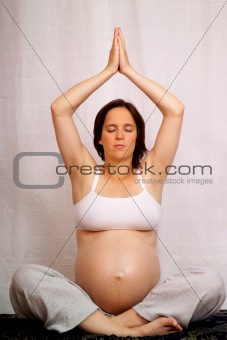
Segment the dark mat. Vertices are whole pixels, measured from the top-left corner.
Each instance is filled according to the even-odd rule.
[[[1,314],[0,317],[0,339],[8,339],[35,340],[39,339],[44,340],[54,339],[69,340],[84,339],[82,340],[95,339],[136,339],[141,339],[141,338],[130,337],[122,338],[116,337],[115,335],[109,336],[85,334],[77,328],[61,334],[51,331],[46,330],[40,322],[33,320],[24,320],[16,318],[15,315]],[[222,340],[227,339],[227,310],[223,310],[214,316],[204,321],[191,324],[188,329],[182,332],[163,336],[145,337],[143,339],[166,340],[176,340],[180,339],[185,340],[217,340],[215,339]]]

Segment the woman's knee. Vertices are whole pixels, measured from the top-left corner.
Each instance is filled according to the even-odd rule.
[[[226,293],[225,284],[223,279],[219,272],[211,268],[207,268],[205,272],[204,273],[204,280],[206,283],[207,292],[210,298],[212,298],[218,302],[220,306],[224,303],[226,297]]]
[[[217,272],[215,272],[216,274],[214,281],[214,288],[217,294],[219,294],[220,297],[223,302],[222,302],[223,304],[226,298],[226,289],[224,280],[222,276]]]
[[[19,292],[26,290],[29,287],[35,283],[37,284],[37,280],[43,270],[44,267],[40,265],[34,264],[29,264],[21,266],[17,269],[12,278],[12,280],[10,288],[10,293]]]
[[[221,309],[226,297],[226,293],[224,281],[221,275],[215,270],[213,268],[196,266],[197,267],[189,267],[185,272],[185,276],[187,276],[189,282],[195,293],[201,302],[201,306],[208,306],[205,308],[209,310],[213,310],[216,312]]]

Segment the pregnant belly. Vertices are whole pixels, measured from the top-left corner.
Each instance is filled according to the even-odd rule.
[[[100,308],[109,313],[116,315],[129,309],[141,301],[158,282],[160,274],[159,265],[155,247],[148,244],[140,237],[136,237],[136,233],[116,233],[108,231],[98,235],[92,242],[88,242],[78,249],[76,261],[76,283],[80,285]]]

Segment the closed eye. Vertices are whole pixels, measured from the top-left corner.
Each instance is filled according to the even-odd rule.
[[[135,128],[133,125],[129,124],[125,124],[124,129],[124,131],[129,132],[133,132]],[[112,132],[116,131],[116,126],[114,124],[112,125],[113,124],[106,126],[106,131],[111,133]]]

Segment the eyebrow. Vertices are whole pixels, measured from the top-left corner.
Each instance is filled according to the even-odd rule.
[[[124,127],[135,127],[135,125],[129,123],[126,123],[125,125],[124,123]],[[104,127],[117,127],[117,124],[111,123],[113,124],[109,124]]]

